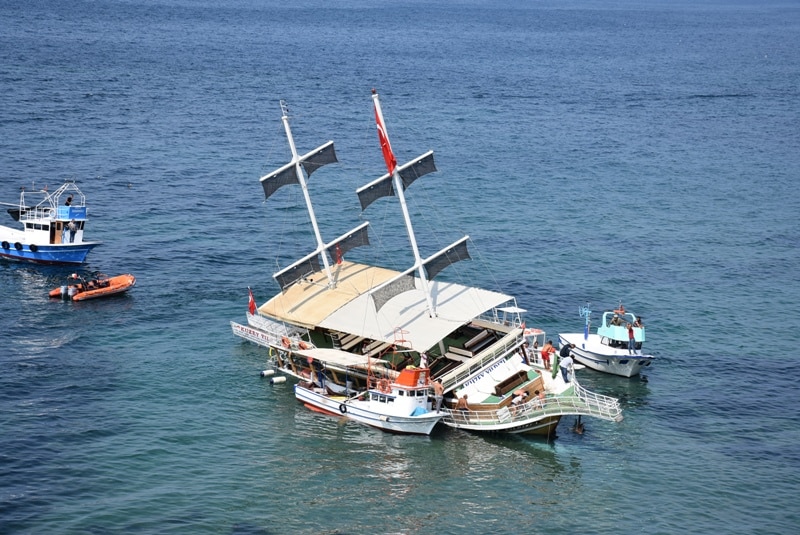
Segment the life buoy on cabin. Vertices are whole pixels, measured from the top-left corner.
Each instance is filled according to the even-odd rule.
[[[2,244],[1,243],[3,249],[9,249],[10,247],[10,246],[9,242],[5,241],[3,241]]]
[[[21,251],[23,247],[21,243],[20,242],[16,242],[14,245],[15,249],[19,251]]]
[[[379,391],[387,393],[391,391],[390,386],[388,379],[383,378],[379,382]]]
[[[281,338],[281,342],[284,348],[289,348],[290,346],[290,340],[286,337],[285,336]]]
[[[302,350],[308,349],[308,345],[303,341],[300,341],[299,344],[299,348]]]
[[[38,246],[34,244],[31,244],[29,247],[30,251],[35,253],[36,252],[38,251]]]
[[[340,404],[339,409],[340,413],[345,414],[347,413],[347,408],[345,404]]]

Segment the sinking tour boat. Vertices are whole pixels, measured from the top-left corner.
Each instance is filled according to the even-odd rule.
[[[301,382],[295,385],[295,397],[311,410],[344,417],[392,433],[429,435],[436,424],[446,415],[442,412],[433,412],[429,396],[430,380],[428,369],[407,367],[400,372],[395,379],[371,377],[368,389],[351,396],[346,392],[332,390],[325,383]]]
[[[655,356],[642,353],[642,347],[645,340],[645,328],[641,321],[641,317],[636,316],[621,305],[617,309],[605,311],[596,333],[591,333],[591,311],[588,306],[580,308],[580,315],[585,318],[584,333],[575,333],[559,334],[560,345],[574,344],[576,348],[572,349],[573,359],[595,370],[624,377],[632,377],[637,375],[654,361]],[[629,349],[628,323],[632,326],[635,343],[634,350]]]
[[[50,194],[46,189],[28,192],[23,187],[18,204],[0,203],[10,207],[6,210],[12,218],[22,225],[22,230],[0,225],[0,258],[43,264],[80,264],[84,262],[88,253],[101,242],[84,241],[84,230],[87,219],[87,209],[85,196],[74,182],[67,182]]]
[[[251,291],[246,325],[231,321],[233,334],[270,349],[270,362],[276,371],[307,381],[321,373],[327,381],[355,390],[369,388],[369,373],[402,374],[408,366],[430,369],[431,377],[442,380],[446,394],[479,377],[488,377],[506,361],[522,359],[524,338],[523,312],[511,295],[436,278],[438,274],[456,262],[470,259],[466,236],[424,258],[419,249],[405,199],[405,192],[417,179],[436,170],[432,150],[404,165],[397,165],[386,131],[378,95],[372,92],[379,139],[388,173],[355,191],[363,211],[380,198],[394,195],[399,201],[414,263],[404,271],[348,260],[344,256],[357,247],[369,245],[368,221],[329,242],[322,240],[305,178],[321,167],[337,161],[332,140],[301,156],[296,151],[286,107],[282,101],[282,120],[292,154],[291,162],[260,179],[267,200],[283,185],[300,185],[316,241],[316,248],[298,261],[273,274],[282,291],[258,307]]]
[[[541,330],[528,328],[524,332],[528,352],[517,358],[499,360],[462,384],[445,403],[449,409],[443,421],[446,426],[482,433],[501,433],[552,436],[564,415],[591,416],[606,420],[618,422],[622,420],[622,412],[618,399],[593,393],[580,386],[571,370],[568,376],[570,380],[565,382],[555,362],[553,371],[545,369],[536,348],[543,344],[545,333]],[[467,410],[456,410],[456,400],[466,396]]]
[[[101,274],[93,279],[87,279],[75,273],[69,276],[68,284],[55,288],[48,293],[51,298],[60,298],[75,301],[81,301],[119,294],[127,291],[135,285],[136,278],[131,274],[124,274],[111,277]]]

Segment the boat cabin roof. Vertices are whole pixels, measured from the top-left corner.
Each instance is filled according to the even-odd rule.
[[[291,285],[259,308],[261,313],[278,320],[312,329],[318,327],[356,335],[418,350],[427,350],[454,330],[498,306],[513,300],[511,296],[500,293],[443,281],[428,281],[437,317],[430,317],[425,296],[418,278],[414,278],[415,288],[395,296],[377,310],[369,291],[400,275],[399,271],[342,260],[340,264],[331,267],[336,283],[335,287],[329,287],[324,272],[319,271]],[[402,341],[396,335],[396,329],[400,329]]]

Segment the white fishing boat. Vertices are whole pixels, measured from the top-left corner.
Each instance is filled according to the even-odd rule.
[[[347,418],[392,433],[429,435],[437,423],[445,416],[444,412],[436,412],[432,406],[429,396],[430,380],[428,369],[407,367],[400,372],[395,379],[371,377],[369,389],[351,396],[348,391],[332,389],[324,383],[314,382],[301,382],[295,385],[295,397],[309,409],[319,412]]]
[[[15,228],[0,224],[0,258],[42,264],[82,264],[92,249],[101,242],[84,241],[84,232],[87,219],[87,209],[85,196],[74,182],[67,182],[51,193],[46,189],[26,191],[23,187],[18,204],[0,203],[7,207],[7,212],[22,228]]]
[[[364,210],[380,198],[394,195],[399,201],[413,258],[412,266],[403,271],[345,259],[354,248],[369,244],[368,221],[327,243],[321,237],[307,185],[307,176],[323,166],[337,161],[332,140],[301,156],[295,147],[284,103],[282,118],[292,155],[290,163],[260,179],[267,199],[285,185],[301,186],[317,247],[300,260],[273,274],[282,291],[258,307],[251,294],[246,325],[231,321],[234,335],[270,348],[270,361],[275,370],[304,380],[322,375],[326,381],[358,390],[368,387],[369,374],[400,374],[408,365],[431,369],[431,376],[443,382],[445,394],[478,377],[483,377],[507,360],[520,360],[524,341],[523,310],[510,295],[436,277],[455,262],[470,259],[467,235],[426,257],[420,252],[405,199],[405,191],[419,178],[436,170],[432,150],[403,165],[397,164],[388,139],[378,96],[372,93],[379,138],[388,173],[355,191]]]
[[[583,333],[574,333],[558,334],[561,346],[572,344],[576,347],[572,349],[573,359],[595,370],[624,377],[632,377],[640,374],[642,370],[651,365],[656,357],[642,352],[643,345],[646,340],[645,328],[641,319],[620,305],[617,309],[604,311],[601,322],[595,333],[591,333],[591,311],[588,306],[578,310],[585,320]],[[631,331],[634,335],[632,348],[630,341]]]

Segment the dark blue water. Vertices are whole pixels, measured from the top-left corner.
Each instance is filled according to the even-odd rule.
[[[126,297],[83,303],[50,302],[46,294],[72,270],[0,264],[0,531],[10,533],[790,533],[799,522],[800,452],[797,334],[800,329],[800,202],[796,193],[800,162],[800,4],[791,1],[657,2],[360,2],[187,1],[57,2],[0,2],[0,200],[15,202],[20,187],[77,179],[91,204],[87,238],[103,240],[86,269],[137,275],[137,287]],[[373,247],[351,253],[353,259],[406,268],[411,260],[396,204],[384,199],[360,215],[354,189],[385,173],[375,131],[370,89],[379,89],[392,144],[401,162],[434,148],[439,172],[415,183],[407,193],[423,256],[468,233],[473,259],[440,275],[517,295],[529,323],[555,334],[583,328],[577,308],[589,301],[596,312],[621,302],[646,319],[650,351],[659,357],[642,382],[582,372],[585,386],[623,399],[626,420],[618,424],[588,420],[584,436],[570,432],[571,418],[562,422],[556,439],[490,438],[442,429],[427,438],[396,437],[311,413],[296,403],[289,384],[272,386],[258,377],[268,354],[230,334],[229,320],[243,321],[249,285],[261,303],[278,290],[271,274],[314,247],[297,188],[284,188],[265,204],[258,178],[290,158],[277,101],[286,99],[301,154],[333,138],[341,162],[314,173],[310,186],[323,236],[330,241],[368,217]]]

